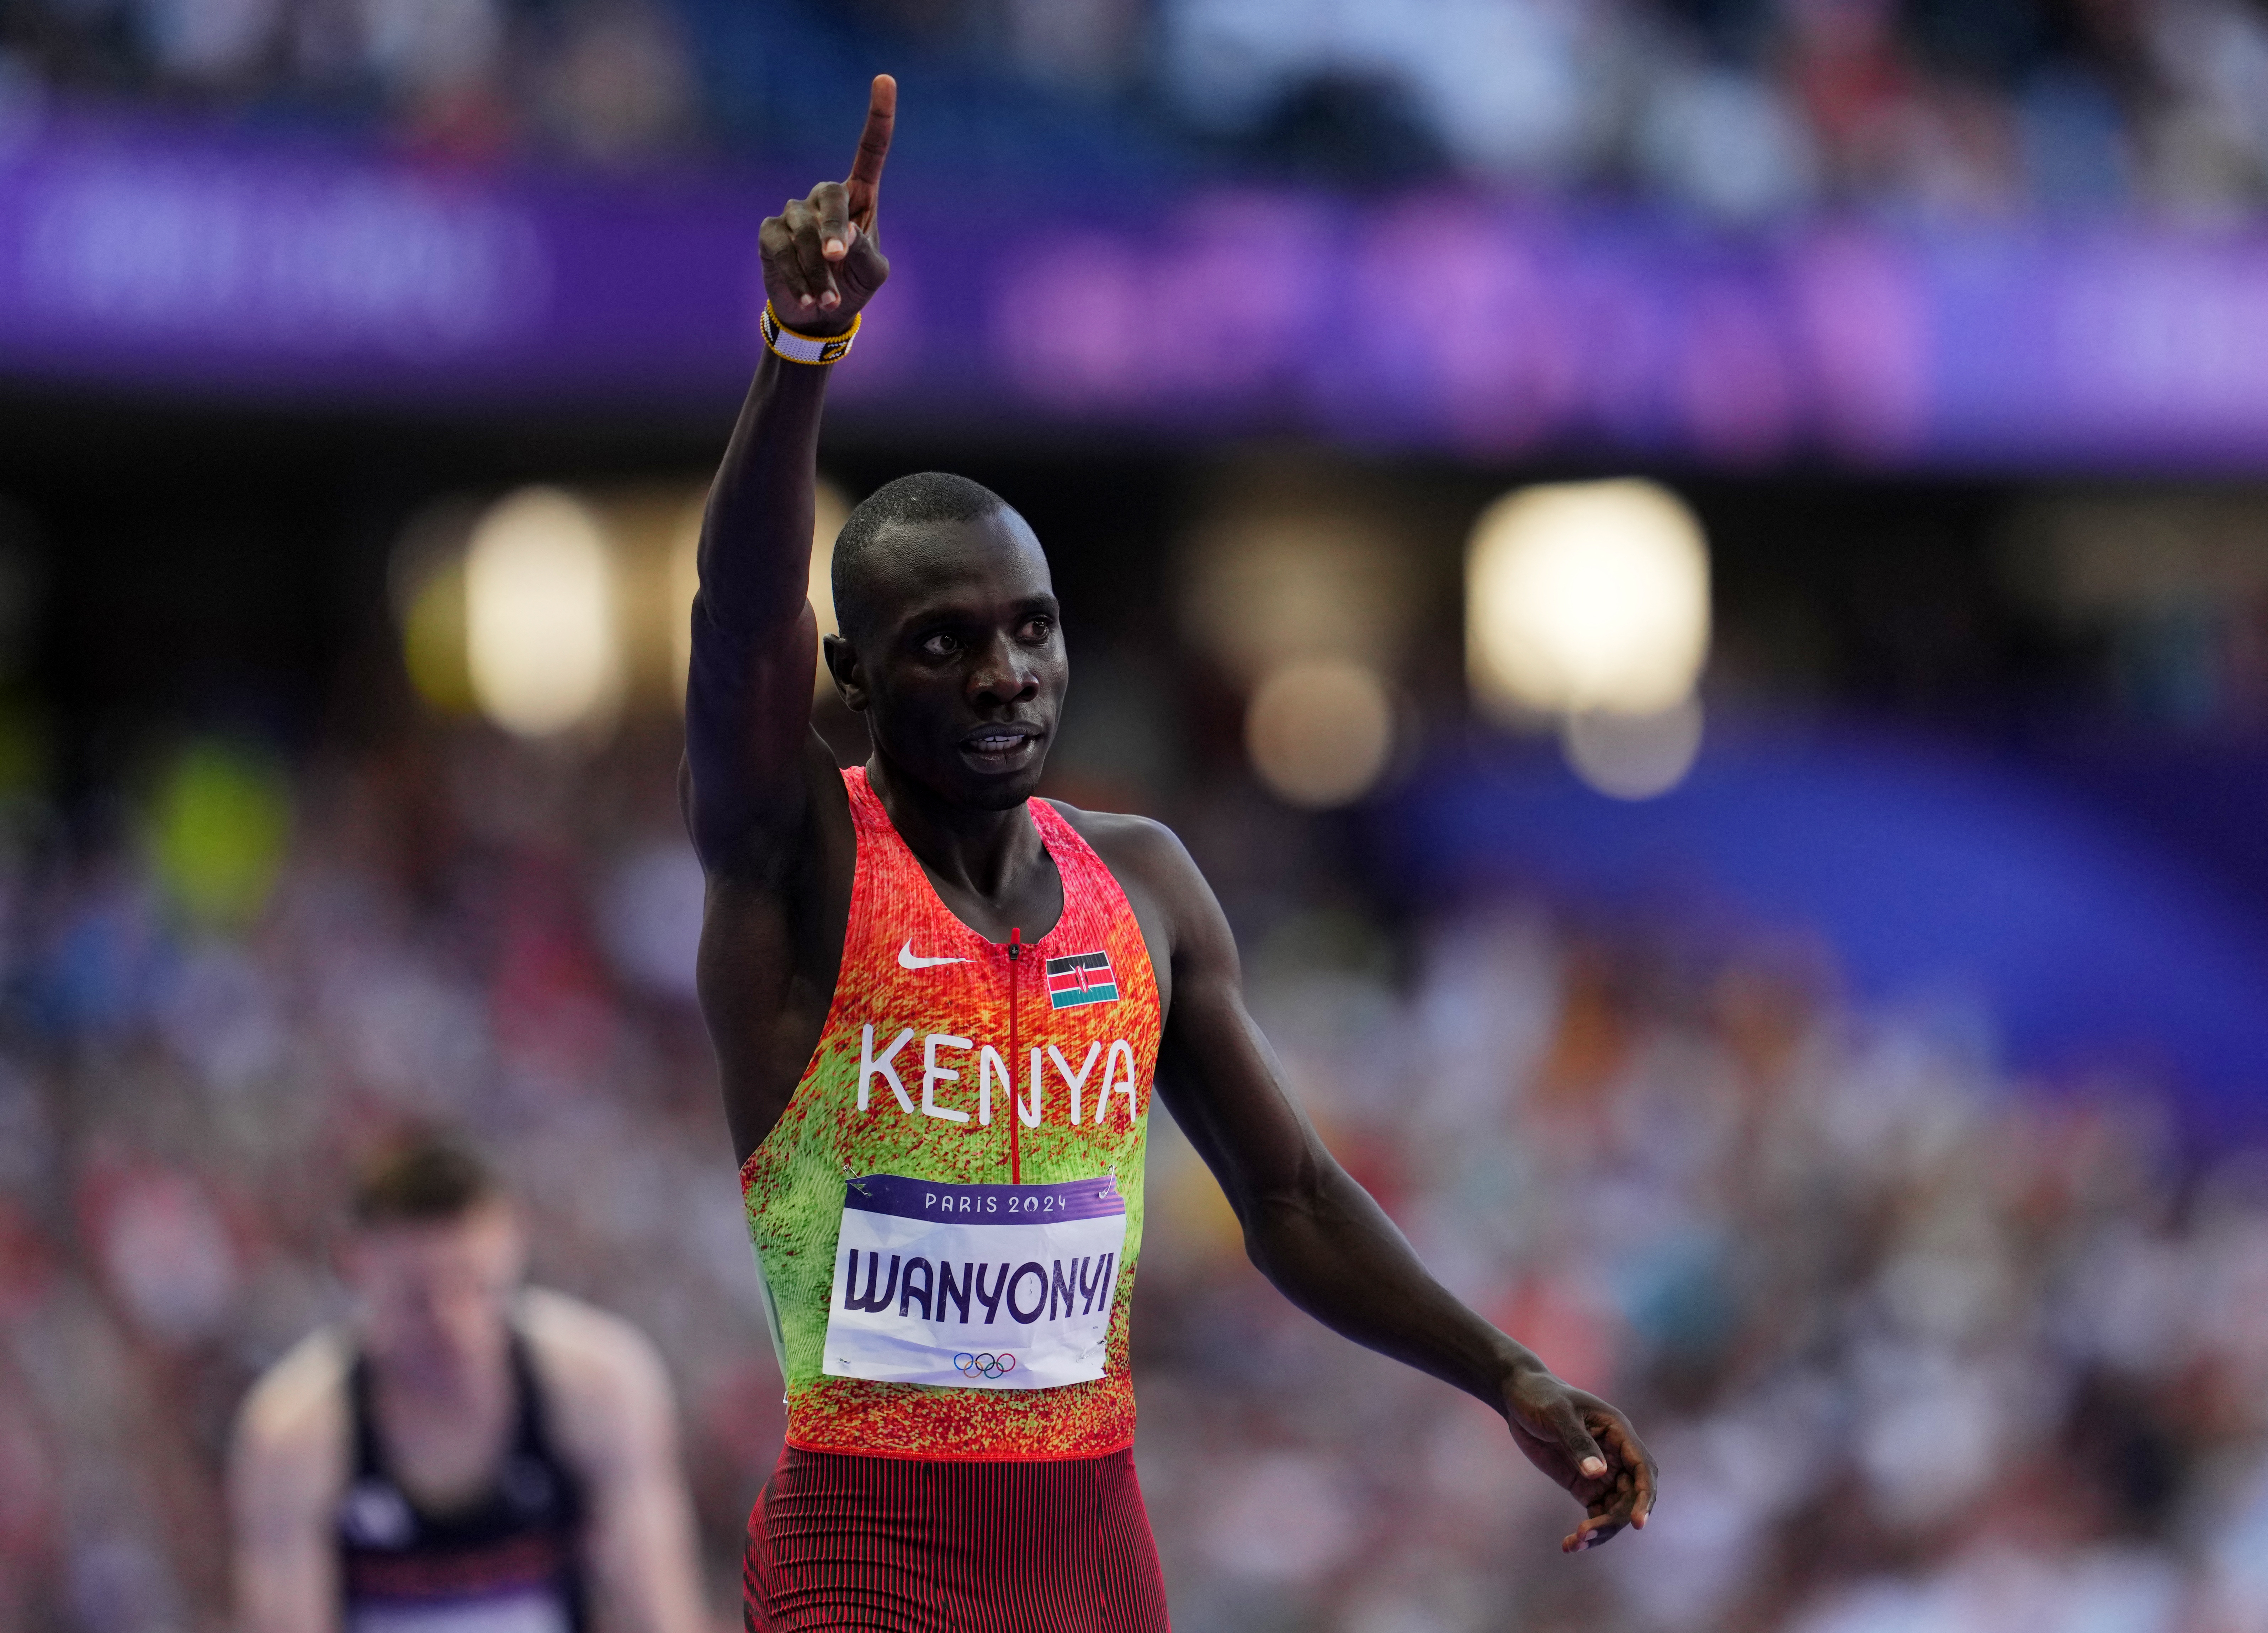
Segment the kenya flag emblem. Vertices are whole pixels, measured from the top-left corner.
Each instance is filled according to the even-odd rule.
[[[1045,970],[1053,1010],[1117,999],[1119,995],[1107,951],[1097,951],[1047,960]]]

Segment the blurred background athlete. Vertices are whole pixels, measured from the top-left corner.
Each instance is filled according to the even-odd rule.
[[[1152,1079],[1229,1196],[1252,1260],[1288,1298],[1344,1335],[1450,1381],[1503,1413],[1517,1447],[1584,1504],[1571,1551],[1643,1522],[1654,1496],[1651,1460],[1619,1411],[1563,1381],[1433,1281],[1391,1222],[1322,1147],[1244,1007],[1234,942],[1210,888],[1165,828],[1035,799],[1067,683],[1066,651],[1045,555],[1023,519],[984,488],[935,473],[888,482],[854,510],[836,541],[827,670],[873,739],[866,766],[842,771],[808,722],[817,622],[806,596],[818,433],[828,377],[889,270],[874,237],[878,188],[895,121],[895,83],[878,77],[851,176],[791,202],[762,228],[768,347],[711,491],[702,542],[688,707],[687,818],[710,880],[700,981],[790,1394],[786,1448],[752,1516],[745,1578],[751,1628],[1153,1629],[1167,1623],[1159,1569],[1134,1476],[1126,1318],[1140,1239],[1144,1144]]]
[[[695,1633],[703,1624],[688,1504],[679,1466],[671,1392],[657,1354],[636,1328],[575,1298],[521,1284],[526,1243],[514,1210],[476,1156],[451,1141],[420,1136],[375,1159],[359,1182],[342,1269],[358,1301],[355,1321],[310,1335],[258,1382],[240,1413],[231,1473],[240,1633],[572,1633],[594,1624],[644,1633]]]

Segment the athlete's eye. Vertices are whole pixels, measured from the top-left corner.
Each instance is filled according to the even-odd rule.
[[[922,644],[921,650],[926,654],[939,658],[950,656],[960,651],[960,644],[956,637],[949,634],[939,633],[928,636]]]
[[[1046,640],[1051,634],[1055,627],[1052,618],[1043,614],[1035,616],[1026,622],[1020,633],[1021,638],[1028,642],[1038,643]]]

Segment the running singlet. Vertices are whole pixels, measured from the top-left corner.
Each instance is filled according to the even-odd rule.
[[[946,909],[858,768],[843,772],[858,840],[856,875],[840,975],[821,1038],[784,1115],[741,1170],[746,1211],[788,1391],[787,1445],[802,1450],[941,1460],[1036,1460],[1102,1456],[1132,1445],[1135,1412],[1127,1359],[1129,1306],[1141,1233],[1146,1118],[1160,1026],[1160,999],[1141,931],[1119,886],[1100,857],[1043,799],[1027,807],[1063,879],[1062,916],[1039,942],[992,944]]]
[[[420,1511],[387,1467],[374,1423],[368,1361],[357,1357],[349,1379],[354,1460],[352,1478],[336,1513],[345,1633],[581,1633],[586,1623],[578,1547],[583,1506],[576,1479],[549,1444],[540,1394],[523,1338],[512,1335],[511,1354],[517,1403],[515,1428],[492,1493],[468,1509],[437,1516]]]

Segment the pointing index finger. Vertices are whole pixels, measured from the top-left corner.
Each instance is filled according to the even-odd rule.
[[[872,231],[880,180],[894,130],[897,87],[893,76],[878,74],[873,82],[869,109],[847,183],[851,217],[862,230]]]

